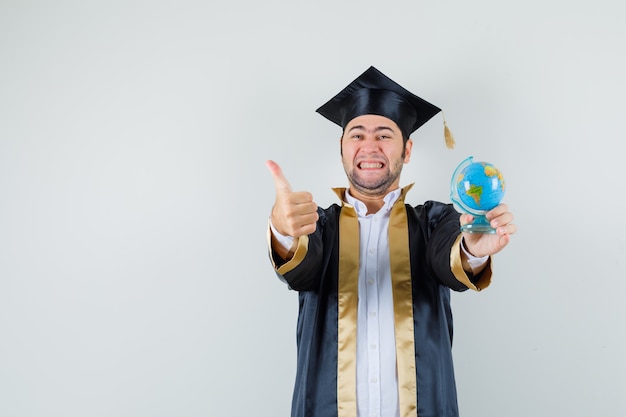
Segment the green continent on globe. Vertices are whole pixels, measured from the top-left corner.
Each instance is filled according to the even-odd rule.
[[[478,207],[480,207],[482,194],[483,194],[483,187],[479,185],[476,185],[472,184],[466,192],[466,194],[472,198],[475,202]]]

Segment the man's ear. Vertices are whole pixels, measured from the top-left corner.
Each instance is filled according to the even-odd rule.
[[[410,160],[411,153],[413,142],[411,139],[408,139],[405,145],[404,156],[404,164],[408,163]]]

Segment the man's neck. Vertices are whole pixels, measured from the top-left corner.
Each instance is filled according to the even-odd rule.
[[[385,204],[385,197],[388,193],[393,191],[399,187],[392,188],[387,190],[382,194],[370,195],[361,193],[356,190],[352,187],[347,190],[351,196],[364,203],[367,208],[367,214],[373,214],[378,212]]]

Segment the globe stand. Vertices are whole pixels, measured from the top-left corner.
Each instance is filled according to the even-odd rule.
[[[490,226],[489,222],[484,215],[475,216],[475,218],[473,222],[461,226],[461,231],[464,232],[471,233],[494,234],[496,233],[496,229]]]

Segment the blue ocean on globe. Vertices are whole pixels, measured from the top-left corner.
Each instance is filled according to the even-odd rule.
[[[463,204],[473,210],[485,211],[489,211],[498,205],[504,197],[505,189],[505,185],[503,177],[501,173],[496,167],[489,163],[485,162],[472,162],[461,170],[458,175],[456,183],[458,196]]]

